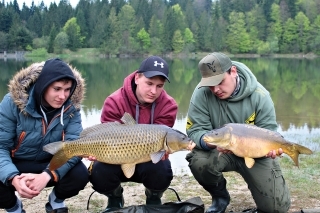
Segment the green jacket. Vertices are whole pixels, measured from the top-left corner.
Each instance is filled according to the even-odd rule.
[[[188,112],[187,125],[186,131],[189,137],[196,143],[198,148],[201,148],[200,143],[201,136],[211,130],[218,128],[228,123],[240,123],[253,124],[259,127],[275,131],[277,128],[276,117],[274,105],[269,93],[257,80],[255,76],[247,66],[240,62],[232,61],[233,65],[237,67],[241,87],[236,96],[223,100],[222,100],[215,96],[208,87],[196,88],[192,95]]]

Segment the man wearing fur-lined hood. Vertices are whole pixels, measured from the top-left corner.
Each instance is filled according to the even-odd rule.
[[[61,167],[54,171],[48,170],[48,164],[53,156],[42,149],[46,144],[58,141],[71,141],[79,138],[82,129],[82,124],[80,110],[81,103],[84,98],[85,88],[84,80],[79,72],[68,64],[58,58],[54,58],[40,63],[35,63],[17,73],[9,83],[9,93],[5,95],[0,105],[0,209],[4,209],[8,212],[22,213],[24,212],[21,200],[16,196],[15,191],[23,198],[27,198],[31,199],[39,194],[46,187],[54,186],[48,198],[48,202],[44,206],[46,212],[59,213],[68,212],[68,208],[65,205],[64,200],[78,194],[87,184],[89,175],[85,165],[82,162],[80,157],[74,157]]]

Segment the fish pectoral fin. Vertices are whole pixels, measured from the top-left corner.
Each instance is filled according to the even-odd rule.
[[[135,165],[137,164],[122,164],[121,167],[124,174],[127,178],[133,177],[131,176],[134,174],[135,170]]]
[[[159,162],[165,154],[167,152],[164,150],[154,153],[151,153],[150,156],[153,163],[155,164]]]
[[[248,168],[252,168],[255,162],[256,161],[252,158],[246,157],[244,157],[245,163]]]

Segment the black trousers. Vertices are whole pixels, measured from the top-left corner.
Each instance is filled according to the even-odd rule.
[[[60,199],[66,199],[74,196],[78,194],[80,190],[83,190],[89,180],[89,174],[87,169],[85,165],[81,162],[80,162],[71,169],[68,172],[64,177],[57,182],[49,181],[46,187],[50,187],[54,186],[55,190],[56,197]],[[15,205],[17,198],[15,194],[15,188],[12,186],[7,186],[0,182],[0,209],[4,208],[7,209],[12,207]],[[13,161],[19,171],[22,173],[35,173],[39,174],[48,166],[49,161],[45,162],[31,161]]]
[[[171,182],[173,175],[170,162],[167,158],[167,160],[161,160],[155,164],[151,161],[144,163],[137,164],[136,166],[134,175],[130,178],[125,177],[120,165],[115,165],[103,163],[95,161],[92,167],[91,174],[89,178],[93,186],[93,189],[102,194],[106,194],[106,193],[111,191],[118,187],[122,182],[133,182],[142,183],[147,188],[153,190],[164,190],[168,188]]]

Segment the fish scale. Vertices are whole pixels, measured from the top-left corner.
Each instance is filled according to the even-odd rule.
[[[54,155],[50,163],[49,170],[54,170],[61,166],[69,159],[74,156],[79,156],[84,157],[93,156],[99,161],[110,164],[116,164],[121,165],[123,172],[128,178],[133,175],[135,166],[136,164],[146,162],[152,160],[153,164],[161,160],[166,151],[170,153],[186,149],[190,140],[185,134],[164,125],[154,124],[136,124],[133,118],[129,114],[125,113],[121,120],[125,123],[123,124],[116,122],[98,124],[83,130],[79,139],[68,142],[55,142],[44,146],[44,150]]]
[[[262,128],[253,125],[234,123],[229,123],[220,128],[211,130],[203,136],[203,140],[209,146],[216,146],[224,149],[229,150],[239,157],[243,157],[248,168],[252,168],[255,162],[254,158],[258,158],[265,157],[270,151],[274,150],[278,151],[279,148],[292,159],[297,166],[299,166],[299,162],[298,160],[299,154],[313,154],[312,150],[299,144],[288,141],[277,132]]]

